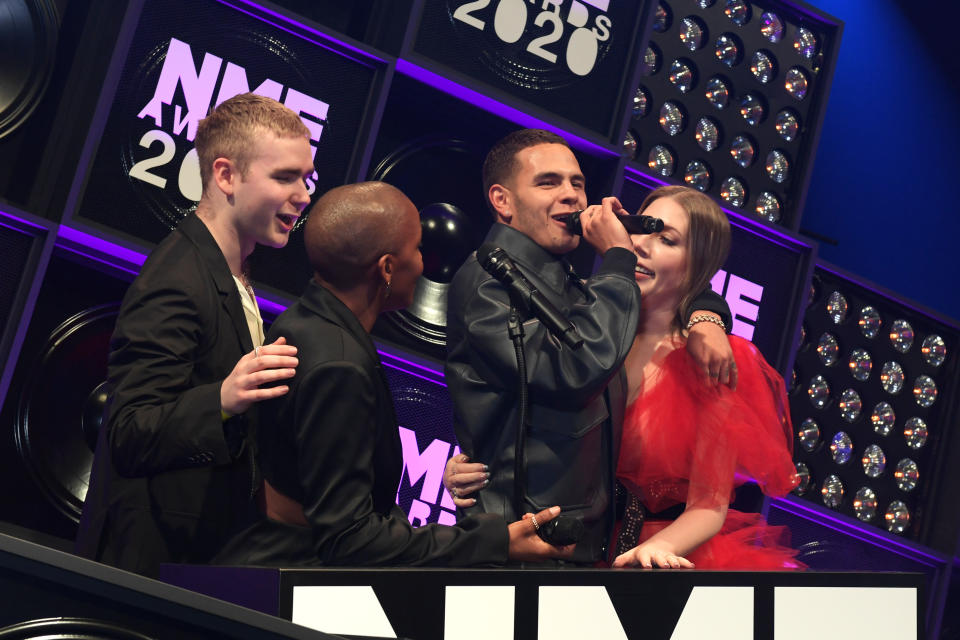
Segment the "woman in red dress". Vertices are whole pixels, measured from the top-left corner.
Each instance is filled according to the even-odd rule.
[[[735,486],[752,478],[767,495],[784,495],[797,484],[791,456],[792,432],[783,381],[749,341],[729,336],[737,364],[737,389],[699,383],[700,374],[683,348],[688,327],[702,318],[695,314],[687,325],[680,324],[693,293],[702,290],[727,257],[730,241],[729,221],[714,201],[696,190],[672,185],[654,190],[642,204],[640,212],[664,220],[663,232],[632,236],[638,261],[635,275],[643,300],[637,336],[625,363],[629,393],[616,476],[627,490],[626,513],[618,534],[618,554],[613,566],[697,567],[703,569],[774,569],[799,568],[794,551],[784,544],[787,528],[768,526],[759,514],[735,512],[728,507]],[[637,514],[648,514],[639,529]]]

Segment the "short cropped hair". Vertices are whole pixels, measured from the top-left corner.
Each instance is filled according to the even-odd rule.
[[[647,195],[640,208],[641,213],[656,200],[662,198],[671,198],[687,212],[689,218],[687,252],[687,270],[677,314],[674,320],[675,325],[679,330],[684,328],[683,321],[692,310],[691,306],[695,298],[706,289],[711,279],[724,262],[729,252],[731,240],[731,234],[729,222],[723,211],[713,199],[699,191],[685,186],[661,186]]]
[[[245,177],[251,158],[250,153],[256,138],[264,132],[269,132],[279,137],[310,137],[309,130],[296,113],[275,100],[252,93],[243,93],[228,99],[212,110],[208,116],[199,122],[195,143],[200,167],[201,181],[205,191],[213,172],[212,164],[219,157],[228,158],[236,164],[241,175]]]
[[[515,156],[524,149],[542,144],[559,144],[569,148],[567,141],[559,135],[545,130],[535,129],[522,129],[513,132],[499,140],[488,153],[483,164],[482,173],[482,179],[485,198],[496,220],[497,212],[489,201],[489,189],[495,184],[507,184],[512,176],[520,169]]]
[[[403,209],[411,202],[399,189],[386,183],[372,181],[341,186],[330,190],[317,200],[309,212],[304,230],[306,250],[310,264],[318,276],[338,289],[348,290],[362,282],[384,254],[399,252],[404,240]]]

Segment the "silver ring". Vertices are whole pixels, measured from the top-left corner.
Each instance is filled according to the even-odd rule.
[[[709,376],[713,378],[718,378],[720,374],[719,372],[709,372]]]
[[[458,488],[454,487],[450,488],[450,492],[453,498],[459,498],[459,492]]]
[[[535,530],[535,531],[539,531],[540,526],[536,518],[535,514],[531,516],[531,521]]]
[[[260,356],[261,346],[256,346],[254,350],[255,356],[257,358],[261,357]]]

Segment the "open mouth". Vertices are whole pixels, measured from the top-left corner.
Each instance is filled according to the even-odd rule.
[[[645,275],[651,278],[655,276],[655,272],[642,266],[638,264],[635,268],[635,272],[639,274]]]
[[[292,229],[297,220],[299,216],[291,214],[286,214],[278,213],[276,216],[280,221],[283,227],[288,231]]]

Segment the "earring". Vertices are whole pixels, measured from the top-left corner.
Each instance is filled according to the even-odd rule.
[[[385,301],[388,300],[391,294],[391,282],[389,279],[386,283],[384,298]]]

